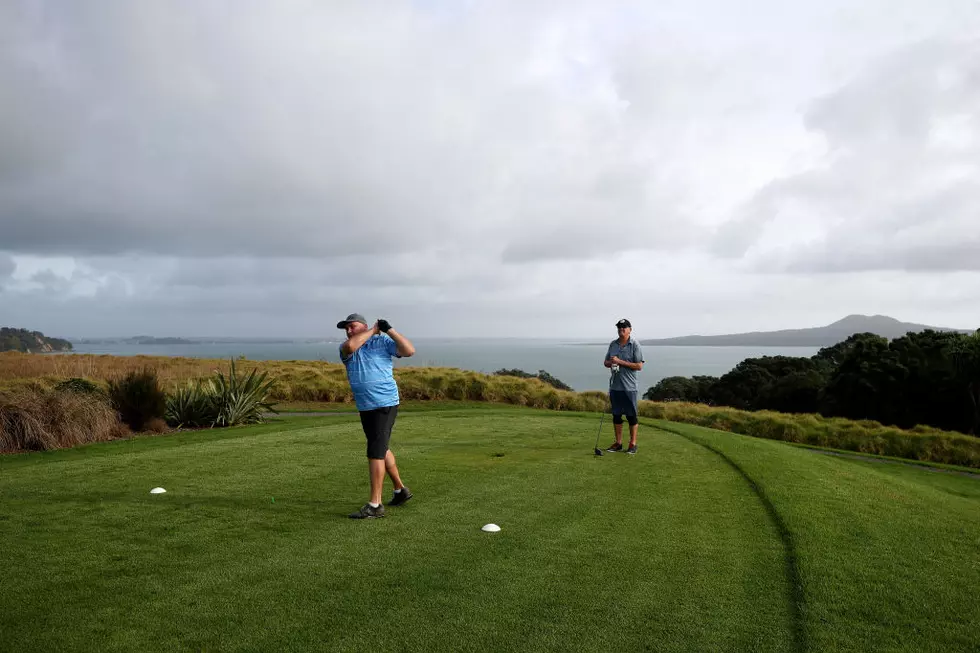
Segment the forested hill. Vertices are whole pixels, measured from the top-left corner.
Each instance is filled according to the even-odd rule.
[[[950,331],[964,333],[973,333],[968,330],[937,327],[904,322],[884,315],[851,315],[836,322],[822,327],[708,336],[695,335],[661,339],[644,339],[639,342],[644,345],[701,346],[774,346],[828,347],[844,340],[857,333],[871,333],[891,340],[905,336],[909,332],[917,333],[928,330],[943,332]]]
[[[15,351],[35,353],[72,350],[72,344],[68,341],[63,339],[47,337],[42,332],[3,327],[0,330],[0,351]]]

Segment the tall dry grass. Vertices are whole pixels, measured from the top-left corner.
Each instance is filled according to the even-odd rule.
[[[216,371],[230,373],[230,361],[226,359],[199,359],[168,357],[77,354],[46,355],[0,352],[0,388],[20,387],[26,384],[53,387],[68,378],[85,378],[105,389],[109,380],[147,368],[154,369],[164,388],[169,391],[189,381],[211,376]],[[402,397],[407,400],[443,400],[450,399],[488,401],[562,410],[600,410],[608,404],[604,393],[562,391],[536,378],[528,379],[484,374],[451,368],[403,367],[393,371]],[[298,401],[311,402],[353,403],[343,364],[314,361],[247,361],[237,362],[241,369],[268,373],[275,381],[269,397],[278,402]]]
[[[791,415],[766,411],[753,412],[688,403],[640,401],[639,408],[642,416],[698,425],[751,436],[908,459],[980,467],[980,438],[922,426],[909,430],[887,427],[875,422],[828,418],[818,415]],[[461,400],[494,402],[555,410],[598,412],[609,408],[607,394],[596,391],[583,392],[561,391],[538,379],[483,374],[451,368],[405,367],[394,370],[403,400]],[[171,391],[185,382],[210,376],[216,370],[226,374],[231,370],[229,360],[141,356],[128,357],[105,355],[50,355],[2,353],[0,357],[0,388],[50,388],[69,378],[86,378],[105,388],[108,380],[149,366],[155,369],[165,389]],[[266,372],[276,380],[268,397],[277,402],[309,402],[354,403],[342,364],[313,361],[239,361],[238,367]]]
[[[94,394],[27,386],[0,395],[0,452],[42,451],[72,447],[93,442],[106,441],[127,436],[131,433],[120,421],[104,396]]]
[[[787,414],[770,411],[749,411],[681,402],[661,402],[641,401],[638,409],[642,416],[695,425],[751,436],[862,453],[980,468],[980,438],[919,425],[910,431],[887,426],[872,420],[855,421],[842,418],[830,418],[817,414]]]
[[[104,383],[110,379],[122,377],[131,372],[137,372],[146,367],[155,369],[161,381],[166,384],[192,378],[207,376],[215,370],[228,371],[230,364],[228,359],[201,359],[158,356],[124,356],[81,354],[28,354],[16,352],[1,352],[0,357],[0,383],[8,387],[13,382],[31,379],[44,383],[77,377]]]

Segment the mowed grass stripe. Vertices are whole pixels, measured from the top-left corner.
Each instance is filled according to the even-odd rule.
[[[785,521],[768,496],[765,490],[741,465],[706,438],[696,438],[675,429],[670,429],[662,424],[657,427],[661,431],[677,435],[704,448],[720,458],[742,477],[763,506],[782,543],[785,573],[788,590],[787,600],[792,620],[793,650],[798,651],[809,651],[807,626],[804,615],[806,611],[806,599],[798,565],[798,554],[794,536],[786,525]]]
[[[980,650],[980,606],[974,598],[980,579],[980,481],[972,477],[927,470],[915,466],[885,464],[830,456],[781,443],[722,433],[694,426],[657,423],[723,452],[762,488],[792,535],[797,553],[797,565],[806,601],[802,609],[810,648],[817,651],[922,651]]]
[[[743,479],[717,457],[678,437],[646,429],[638,456],[591,454],[598,419],[516,410],[402,414],[392,441],[401,469],[417,498],[382,521],[360,522],[345,518],[367,496],[364,445],[357,417],[301,420],[211,435],[197,434],[94,446],[81,451],[22,457],[3,467],[0,482],[0,545],[15,563],[4,570],[1,624],[10,644],[24,650],[246,650],[664,650],[788,650],[794,645],[779,535]],[[503,526],[499,534],[482,533],[479,526],[492,521]],[[148,495],[156,484],[168,488],[167,495]],[[600,444],[612,439],[608,419]]]

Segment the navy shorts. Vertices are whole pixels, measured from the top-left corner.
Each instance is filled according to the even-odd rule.
[[[398,405],[360,412],[360,418],[367,441],[367,458],[372,459],[385,459],[388,450],[391,432],[397,415]]]
[[[637,391],[628,391],[610,390],[609,393],[614,424],[622,424],[624,416],[631,426],[638,423],[637,404]]]

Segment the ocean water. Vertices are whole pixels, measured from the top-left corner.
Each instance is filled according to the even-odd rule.
[[[578,391],[608,390],[609,370],[602,365],[607,343],[585,344],[539,339],[442,339],[412,338],[417,354],[410,358],[395,361],[396,367],[413,366],[451,367],[488,373],[503,369],[520,369],[533,374],[542,369]],[[73,343],[75,353],[172,356],[207,358],[235,358],[242,356],[251,360],[316,360],[338,363],[340,340],[302,341],[275,343],[200,342],[193,344],[158,345],[137,345],[118,343],[94,344]],[[746,358],[773,355],[810,357],[818,351],[816,347],[748,347],[644,346],[645,366],[638,376],[641,393],[667,376],[722,375]]]

